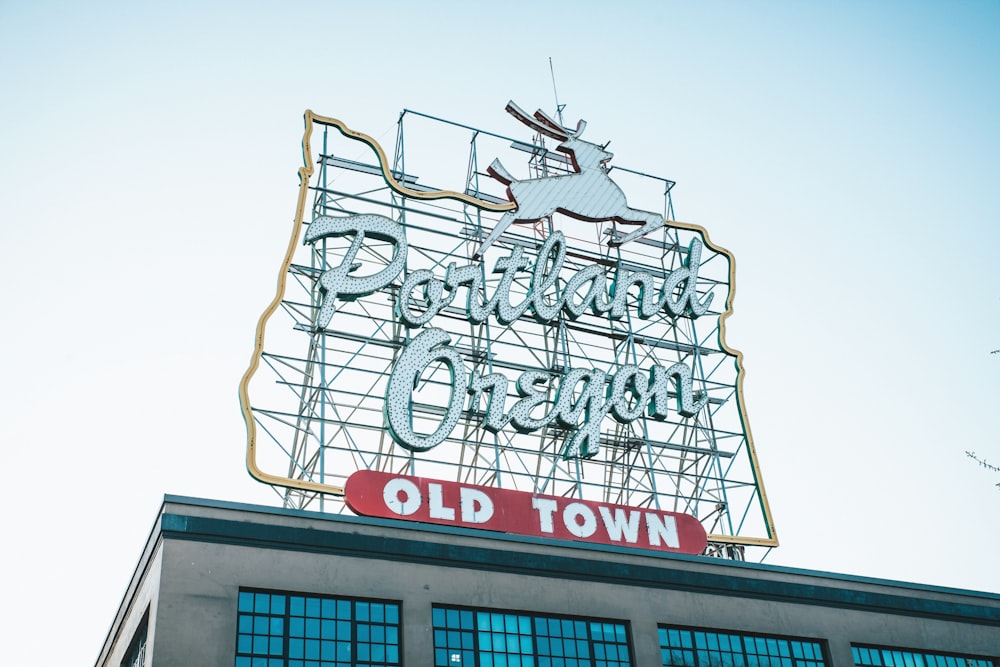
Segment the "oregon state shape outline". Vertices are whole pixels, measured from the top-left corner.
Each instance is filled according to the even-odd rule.
[[[386,153],[374,138],[352,129],[336,118],[320,116],[307,109],[304,113],[304,131],[302,141],[303,166],[297,171],[300,181],[296,208],[289,240],[279,271],[275,294],[257,321],[254,338],[254,346],[249,365],[241,378],[238,389],[241,411],[246,427],[246,466],[249,474],[261,483],[343,497],[344,487],[267,473],[257,464],[257,428],[250,403],[249,385],[259,366],[263,355],[266,325],[284,298],[289,270],[301,237],[310,179],[315,170],[311,144],[312,132],[316,124],[334,127],[345,137],[364,143],[376,153],[383,178],[388,186],[401,195],[424,200],[453,199],[493,212],[504,212],[516,208],[515,202],[497,204],[481,200],[464,193],[442,190],[427,192],[412,190],[396,180],[390,168]],[[744,431],[750,464],[767,532],[767,537],[738,536],[708,533],[708,541],[726,544],[771,547],[779,545],[744,402],[743,384],[745,375],[742,352],[729,346],[726,340],[726,321],[732,314],[736,290],[735,277],[735,258],[731,252],[712,241],[707,230],[700,225],[665,219],[665,225],[698,233],[706,246],[727,257],[729,286],[724,312],[720,312],[718,341],[721,349],[734,358],[737,371],[735,388],[739,418]]]

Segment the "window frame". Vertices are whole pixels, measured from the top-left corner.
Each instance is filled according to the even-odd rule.
[[[979,655],[968,653],[910,648],[867,643],[851,642],[852,659],[855,667],[878,667],[877,663],[860,663],[855,656],[855,651],[863,649],[871,651],[887,651],[916,657],[920,657],[925,667],[940,667],[936,660],[933,664],[926,660],[926,657],[945,658],[945,667],[953,667],[946,662],[948,658],[956,659],[955,667],[1000,667],[1000,662],[996,656]],[[882,667],[897,667],[897,664],[886,666],[883,660]],[[904,659],[904,664],[898,667],[903,667],[907,664]],[[970,664],[971,660],[979,664]]]
[[[404,660],[403,635],[403,600],[364,597],[324,593],[293,591],[252,587],[239,587],[237,593],[234,665],[286,665],[314,663],[322,665],[384,665],[394,667],[402,667]],[[323,647],[337,650],[337,643],[349,643],[350,657],[342,658],[305,657],[311,647],[307,642],[317,641],[327,645]],[[384,606],[395,605],[395,621],[377,620],[359,618],[360,605],[373,604]],[[396,647],[396,661],[391,661],[387,653],[381,660],[359,658],[359,646],[372,646]],[[363,641],[358,635],[362,625],[370,632],[375,627],[383,629],[383,641]],[[257,595],[268,595],[268,612],[257,612]],[[271,612],[274,596],[284,596],[282,610],[276,614]],[[252,607],[249,611],[241,609],[243,594],[253,595]],[[349,623],[349,642],[339,638],[342,623]],[[340,605],[349,604],[349,620],[339,619]],[[293,598],[302,598],[302,613],[293,613]],[[301,641],[302,656],[292,656],[295,641]],[[267,654],[257,650],[258,639],[267,643]],[[266,632],[257,632],[260,619],[266,619]],[[280,638],[280,652],[272,652],[273,641]],[[250,650],[241,649],[241,642],[249,636]],[[395,642],[389,640],[387,628],[395,628]],[[296,621],[300,621],[302,635],[292,631]],[[242,631],[243,618],[249,619],[249,632]],[[328,628],[332,629],[333,637],[322,637]],[[308,601],[315,601],[317,613],[311,613],[312,603]],[[327,605],[333,608],[333,615],[327,615]],[[320,636],[308,637],[316,631],[320,632]],[[274,624],[275,619],[281,619],[280,623]],[[273,632],[278,625],[280,630]]]
[[[663,651],[670,651],[676,647],[664,646],[660,638],[660,630],[674,630],[692,633],[692,646],[682,648],[693,652],[695,665],[687,667],[710,667],[709,663],[702,666],[698,658],[698,650],[714,650],[722,653],[722,649],[700,649],[695,645],[694,632],[700,632],[729,637],[738,636],[741,641],[741,654],[747,658],[746,643],[747,638],[755,640],[788,642],[788,657],[792,667],[799,667],[799,665],[817,663],[817,667],[832,667],[828,642],[827,638],[768,633],[764,633],[733,629],[664,623],[658,623],[656,638],[658,647],[661,653],[660,663],[661,667],[678,667],[673,663],[668,663],[663,660]],[[791,642],[809,643],[818,645],[820,656],[812,658],[795,656]],[[779,655],[766,654],[768,658],[777,658],[779,661],[786,656],[782,656],[779,649]],[[761,656],[759,652],[754,656]]]
[[[587,658],[591,665],[604,664],[635,666],[635,653],[631,625],[628,619],[617,619],[540,611],[507,609],[465,605],[434,603],[431,607],[431,641],[434,652],[432,665],[441,666],[438,651],[455,651],[447,642],[442,647],[438,641],[438,633],[469,632],[472,636],[472,647],[460,651],[471,654],[472,660],[471,665],[463,660],[455,661],[453,652],[444,663],[449,667],[460,664],[464,667],[477,667],[481,662],[481,657],[485,654],[530,656],[532,665],[540,665],[545,658],[551,658],[554,665],[557,660],[582,659],[577,656],[564,656],[554,655],[549,648],[540,652],[540,639],[550,641],[557,639],[563,642],[575,640],[575,644],[586,640],[591,655]],[[520,650],[516,652],[500,652],[481,648],[480,643],[480,632],[487,632],[491,635],[498,631],[479,629],[479,614],[509,616],[516,618],[526,617],[531,633],[517,632],[518,636],[530,636],[532,645],[530,654]],[[568,638],[561,634],[538,634],[539,621],[544,621],[546,626],[553,621],[575,624],[582,623],[586,624],[587,639],[583,640],[573,637]],[[438,626],[435,617],[438,610],[446,614],[450,611],[460,613],[469,612],[473,615],[469,630],[450,627],[446,622],[444,627]],[[606,641],[594,635],[592,624],[621,626],[624,637],[621,641]],[[607,658],[595,655],[595,647],[599,645],[606,649],[608,645],[623,646],[628,654],[623,662],[620,657]],[[515,634],[505,630],[502,634]]]

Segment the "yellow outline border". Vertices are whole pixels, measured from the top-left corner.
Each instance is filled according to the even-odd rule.
[[[352,130],[339,120],[314,114],[310,109],[304,112],[305,127],[302,141],[303,167],[299,169],[300,186],[292,230],[278,277],[275,296],[259,318],[256,326],[254,347],[249,366],[239,382],[239,395],[241,410],[247,429],[246,467],[250,475],[257,480],[267,484],[340,496],[344,494],[343,487],[273,475],[261,470],[256,461],[257,430],[250,405],[248,386],[260,363],[262,357],[266,324],[277,309],[284,297],[288,273],[298,242],[306,205],[309,181],[314,172],[312,161],[311,139],[314,123],[336,127],[344,136],[361,141],[373,149],[378,156],[383,177],[390,188],[405,196],[424,200],[455,199],[486,210],[497,212],[512,210],[517,206],[513,203],[497,204],[483,201],[466,194],[453,191],[420,192],[409,189],[397,181],[388,166],[388,158],[379,143],[368,135]],[[729,291],[725,310],[719,318],[719,344],[723,350],[734,357],[737,368],[736,394],[740,418],[746,435],[748,451],[769,537],[759,538],[713,534],[708,535],[708,542],[728,544],[773,547],[779,545],[743,398],[743,383],[745,375],[742,352],[731,348],[725,341],[725,322],[732,313],[735,293],[735,258],[728,250],[712,242],[706,229],[695,224],[667,220],[668,225],[700,233],[706,245],[729,259]]]

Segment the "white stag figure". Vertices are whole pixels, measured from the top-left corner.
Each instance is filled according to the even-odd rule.
[[[557,149],[570,157],[575,173],[523,180],[516,179],[495,159],[488,169],[489,175],[507,186],[508,197],[518,208],[505,213],[474,255],[478,260],[513,222],[532,222],[550,216],[557,211],[584,221],[597,222],[612,220],[617,222],[641,227],[619,238],[612,238],[608,244],[616,247],[664,226],[664,218],[656,213],[630,208],[623,192],[607,173],[606,164],[614,156],[602,147],[578,138],[587,125],[583,119],[578,122],[576,130],[565,128],[539,109],[532,117],[510,100],[505,110],[530,128],[560,142]]]

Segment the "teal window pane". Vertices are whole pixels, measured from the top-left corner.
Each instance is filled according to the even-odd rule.
[[[517,633],[518,629],[518,620],[516,616],[512,615],[504,615],[504,630],[508,633]]]
[[[325,619],[333,619],[337,618],[337,601],[332,599],[321,599],[320,616]]]
[[[598,667],[588,658],[595,653],[628,656],[627,646],[622,646],[610,651],[615,636],[626,637],[624,625],[550,616],[467,610],[438,606],[432,609],[432,619],[434,623],[435,655],[442,651],[459,659],[453,662],[474,667]],[[471,629],[474,623],[479,633],[454,631],[455,622],[451,611],[460,612],[460,625]],[[605,667],[628,667],[627,658],[625,663],[608,663]],[[446,629],[453,631],[446,634],[441,633]],[[456,650],[460,645],[461,653]]]
[[[995,662],[991,659],[922,651],[914,651],[858,645],[854,645],[851,650],[856,665],[866,665],[870,664],[880,667],[997,667]]]
[[[351,646],[349,642],[335,642],[336,648],[336,659],[346,661],[351,659]]]
[[[305,602],[305,615],[309,617],[320,617],[320,600],[317,598],[307,598]]]
[[[664,667],[826,667],[818,643],[779,637],[660,626],[657,635],[660,642],[661,662]],[[621,652],[617,658],[621,661],[627,660],[627,653]],[[697,652],[676,649],[698,647]],[[807,660],[815,650],[815,660]],[[609,653],[608,660],[613,659]]]

